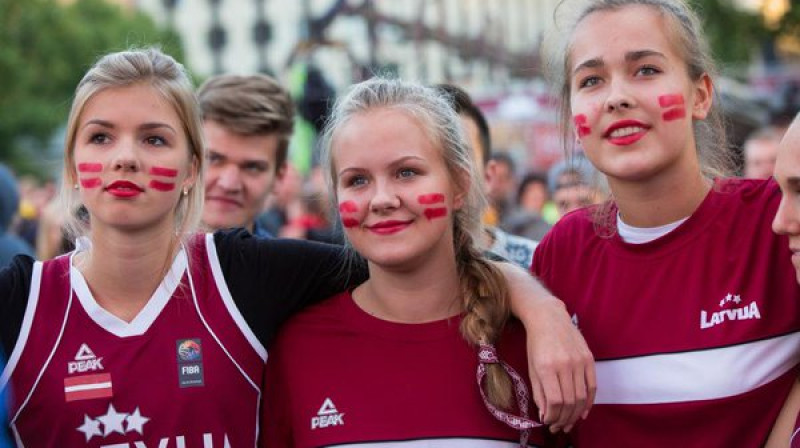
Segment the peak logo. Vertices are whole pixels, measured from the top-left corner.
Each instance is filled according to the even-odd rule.
[[[311,419],[311,429],[313,430],[333,426],[344,425],[344,421],[343,418],[345,414],[338,411],[330,398],[326,398],[319,410],[316,416]]]
[[[761,314],[756,302],[752,301],[748,304],[743,304],[743,300],[740,295],[734,295],[729,293],[719,301],[719,306],[722,310],[709,312],[701,309],[700,324],[701,329],[707,329],[727,322],[740,320],[761,319]],[[734,307],[725,307],[732,303]]]
[[[82,373],[99,370],[103,370],[102,357],[97,357],[87,344],[83,343],[78,350],[73,361],[68,362],[68,374],[78,373]]]

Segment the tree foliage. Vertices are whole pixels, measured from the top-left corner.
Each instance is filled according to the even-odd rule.
[[[45,147],[56,129],[64,124],[75,87],[85,72],[98,57],[110,51],[153,45],[157,45],[180,60],[183,56],[178,34],[158,28],[150,18],[140,13],[125,11],[118,6],[101,0],[77,0],[69,4],[52,0],[1,0],[0,5],[0,140],[0,160],[9,163],[19,171],[41,174],[41,149]]]
[[[760,16],[740,10],[734,6],[732,0],[690,0],[702,19],[705,32],[715,57],[722,65],[739,65],[749,62],[764,39],[768,36],[768,32]]]

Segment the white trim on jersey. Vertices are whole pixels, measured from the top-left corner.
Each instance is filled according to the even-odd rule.
[[[65,330],[70,312],[73,302],[73,295],[71,289],[70,291],[65,310],[61,321],[62,323],[57,337],[47,358],[41,367],[33,384],[24,400],[19,407],[14,415],[9,420],[9,425],[12,429],[17,440],[18,447],[24,447],[18,432],[16,425],[16,421],[27,405],[37,388],[39,383],[56,352],[59,346]],[[69,256],[71,265],[75,252],[72,252]],[[37,286],[37,297],[39,288]]]
[[[87,315],[102,328],[118,337],[126,337],[142,335],[147,331],[166,305],[180,283],[180,280],[188,266],[186,253],[182,248],[176,256],[168,273],[154,292],[152,296],[131,322],[126,322],[103,308],[95,300],[84,278],[78,269],[70,265],[70,279],[71,285]]]
[[[255,420],[255,440],[257,441],[259,437],[260,415],[260,405],[262,398],[262,392],[260,386],[253,382],[252,380],[218,337],[206,320],[199,306],[192,276],[190,270],[187,271],[189,285],[191,290],[192,299],[198,316],[206,329],[218,345],[244,378],[253,388],[257,392],[256,409],[254,410]]]
[[[209,233],[205,235],[206,249],[213,276],[224,305],[244,336],[263,361],[266,362],[268,354],[265,348],[258,339],[249,326],[236,305],[228,288],[221,267],[215,245],[213,234]]]
[[[454,438],[425,439],[402,441],[384,441],[364,442],[329,445],[328,446],[340,448],[450,448],[456,446],[460,448],[509,448],[514,447],[518,448],[520,445],[519,441],[514,442],[484,439]],[[536,445],[527,445],[533,447]]]
[[[598,387],[595,404],[654,404],[716,399],[737,395],[753,390],[778,378],[800,362],[800,354],[797,349],[800,344],[800,331],[787,335],[725,347],[671,354],[653,355],[607,361],[596,361],[597,383],[603,386]]]
[[[42,262],[38,261],[34,263],[31,278],[30,289],[26,308],[18,337],[14,347],[6,365],[0,376],[0,392],[5,388],[21,356],[28,339],[32,325],[39,298],[40,285],[43,266]]]

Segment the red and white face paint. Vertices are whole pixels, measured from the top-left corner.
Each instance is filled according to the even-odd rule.
[[[178,170],[164,167],[155,166],[150,169],[149,174],[154,177],[167,178],[175,178],[178,174]],[[157,179],[151,179],[148,185],[152,188],[159,191],[166,192],[171,191],[175,189],[175,182],[167,182]]]
[[[358,207],[355,201],[344,201],[339,204],[339,210],[341,217],[343,227],[347,228],[351,228],[358,227],[360,223],[358,219],[354,217],[350,216],[358,212]]]
[[[686,113],[684,96],[681,94],[670,94],[659,96],[658,99],[659,105],[665,110],[662,115],[663,121],[671,121],[681,119],[685,117]]]
[[[429,193],[431,194],[420,195],[418,198],[418,202],[422,205],[426,205],[441,204],[445,202],[445,198],[444,194],[438,193]],[[424,209],[424,214],[429,220],[432,219],[446,217],[448,213],[447,207],[429,207]]]
[[[99,177],[95,177],[91,175],[99,175],[103,169],[103,165],[100,163],[91,163],[86,162],[82,163],[78,163],[77,168],[78,172],[83,175],[87,174],[90,176],[82,176],[79,180],[81,187],[89,189],[98,187],[102,185],[102,181]]]
[[[587,119],[586,115],[582,114],[578,114],[574,116],[573,120],[576,132],[579,138],[585,137],[591,134],[591,128],[587,124]]]

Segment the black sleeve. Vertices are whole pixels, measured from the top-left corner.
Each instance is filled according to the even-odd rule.
[[[30,290],[34,259],[26,255],[15,256],[10,264],[0,270],[0,356],[7,361],[16,343],[22,324]]]
[[[362,283],[367,277],[367,269],[361,264],[349,266],[347,252],[343,246],[288,239],[264,239],[253,237],[244,229],[215,232],[214,238],[222,271],[234,301],[248,324],[264,346],[270,345],[280,325],[293,314],[310,305]]]

